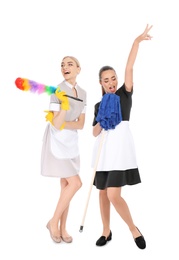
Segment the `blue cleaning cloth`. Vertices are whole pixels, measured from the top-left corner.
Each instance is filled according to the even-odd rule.
[[[100,123],[100,126],[106,130],[113,129],[122,121],[122,116],[120,102],[120,98],[118,95],[110,93],[108,93],[103,96],[103,97],[100,104],[98,113],[96,119],[96,121]]]

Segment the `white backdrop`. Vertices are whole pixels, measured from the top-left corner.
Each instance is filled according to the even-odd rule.
[[[1,67],[0,78],[0,91],[1,125],[0,146],[1,158],[0,171],[1,175],[0,188],[0,229],[1,259],[43,259],[54,260],[63,258],[70,259],[101,258],[105,260],[115,256],[119,259],[139,259],[146,260],[166,258],[178,259],[177,240],[173,238],[178,235],[179,230],[178,223],[178,146],[178,74],[179,47],[178,28],[179,21],[178,14],[178,0],[138,0],[112,1],[102,0],[89,1],[77,0],[60,1],[54,0],[35,1],[3,0],[0,4],[0,63]],[[101,97],[101,91],[98,81],[98,71],[102,65],[111,65],[116,69],[119,79],[119,86],[123,83],[125,65],[134,38],[143,32],[147,23],[153,26],[151,33],[153,40],[141,43],[134,69],[134,85],[133,106],[131,116],[131,128],[133,133],[142,183],[133,187],[123,187],[123,195],[130,208],[134,221],[146,238],[147,247],[144,251],[137,248],[126,225],[112,208],[111,213],[111,229],[113,233],[113,239],[107,246],[100,248],[96,247],[95,243],[102,231],[102,227],[98,203],[98,191],[93,187],[82,233],[78,232],[80,227],[93,172],[91,168],[91,156],[94,139],[92,132],[93,111],[94,105]],[[47,178],[40,176],[40,157],[43,133],[46,125],[44,110],[48,109],[49,101],[49,96],[45,94],[38,95],[18,90],[15,86],[14,82],[17,77],[28,78],[49,85],[56,85],[63,80],[60,70],[61,59],[67,55],[72,55],[78,58],[82,67],[77,83],[88,92],[88,104],[85,128],[79,132],[81,156],[81,177],[83,186],[72,200],[68,221],[68,231],[74,238],[74,242],[70,244],[55,244],[51,241],[48,231],[45,227],[47,222],[52,215],[59,195],[59,180]]]

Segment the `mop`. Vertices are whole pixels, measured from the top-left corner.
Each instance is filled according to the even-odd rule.
[[[100,125],[102,128],[101,138],[98,149],[96,160],[94,166],[92,177],[90,185],[86,203],[82,220],[79,232],[82,232],[83,230],[85,219],[88,207],[92,189],[95,177],[98,164],[100,157],[101,151],[104,141],[107,131],[111,129],[114,129],[116,125],[118,125],[122,120],[122,115],[120,105],[120,97],[115,94],[109,93],[108,93],[103,96],[99,106],[99,110],[96,119],[96,121],[100,123]]]

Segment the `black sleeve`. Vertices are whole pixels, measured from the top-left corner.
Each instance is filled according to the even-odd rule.
[[[128,97],[131,97],[133,93],[133,88],[131,92],[128,92],[125,87],[125,83],[123,83],[123,85],[117,90],[115,94],[119,95],[120,97],[122,93],[123,94]]]
[[[129,121],[130,117],[130,115],[132,104],[132,98],[133,90],[130,92],[127,91],[125,87],[125,84],[124,84],[116,91],[115,95],[116,93],[119,97],[120,95],[120,103],[121,107],[122,115],[123,120],[128,121]]]
[[[94,117],[92,126],[95,126],[97,123],[96,118],[98,113],[100,102],[96,104],[95,103],[94,110]]]

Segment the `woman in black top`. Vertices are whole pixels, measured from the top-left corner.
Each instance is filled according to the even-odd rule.
[[[146,243],[144,237],[134,223],[127,204],[121,196],[121,190],[123,185],[134,185],[140,183],[141,181],[135,155],[135,149],[131,132],[129,126],[130,113],[132,105],[133,83],[133,67],[137,54],[140,42],[144,40],[150,40],[152,37],[148,34],[152,26],[147,25],[143,33],[134,40],[126,65],[124,83],[119,89],[117,89],[118,83],[116,72],[112,67],[108,66],[102,67],[99,72],[99,79],[102,89],[102,101],[95,105],[95,115],[93,123],[93,134],[96,138],[94,147],[93,160],[93,167],[96,156],[99,150],[100,140],[105,131],[104,140],[102,146],[94,180],[94,184],[99,191],[99,199],[102,222],[103,222],[103,230],[102,235],[96,242],[96,246],[102,246],[112,239],[112,233],[110,227],[110,204],[111,202],[117,212],[124,221],[127,224],[136,244],[140,249],[144,249],[146,247]],[[100,108],[100,105],[106,94],[110,94],[113,93],[119,97],[119,104],[122,117],[122,121],[115,126],[114,129],[105,130],[97,116]],[[109,105],[107,102],[105,106]]]

